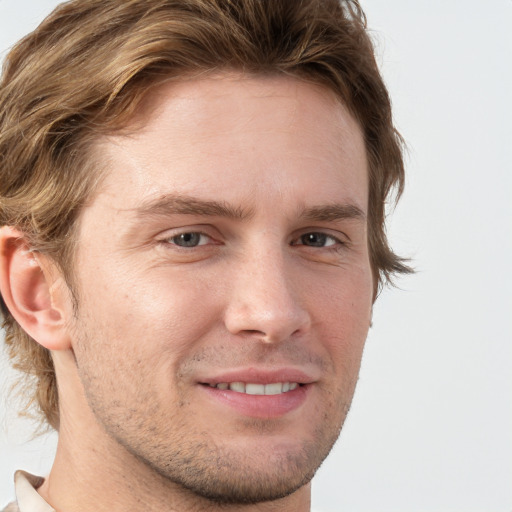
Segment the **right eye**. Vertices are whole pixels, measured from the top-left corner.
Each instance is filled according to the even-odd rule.
[[[212,240],[208,236],[202,233],[198,232],[185,232],[173,236],[166,239],[165,241],[170,244],[185,248],[191,248],[208,244]]]

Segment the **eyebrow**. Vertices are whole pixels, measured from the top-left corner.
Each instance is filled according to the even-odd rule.
[[[186,215],[211,216],[223,217],[235,220],[245,220],[251,216],[253,212],[247,208],[233,206],[225,202],[219,201],[200,199],[192,196],[176,195],[166,195],[158,199],[146,202],[139,207],[134,209],[137,217],[141,218],[159,216],[167,216],[179,214]]]
[[[301,217],[305,220],[323,222],[334,221],[347,219],[352,220],[366,221],[366,215],[362,209],[355,205],[351,204],[342,204],[334,203],[336,204],[331,204],[307,208],[301,213]]]
[[[215,217],[221,217],[241,221],[249,219],[254,213],[253,209],[237,206],[221,201],[199,199],[193,196],[170,194],[155,200],[151,200],[134,209],[136,216],[143,219],[147,217],[178,215],[191,215]],[[327,222],[347,219],[366,221],[366,215],[362,209],[351,203],[333,203],[332,204],[320,205],[303,209],[299,213],[300,218],[308,221]]]

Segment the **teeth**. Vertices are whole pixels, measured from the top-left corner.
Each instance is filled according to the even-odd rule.
[[[237,382],[230,383],[209,384],[210,386],[223,390],[228,390],[251,395],[275,395],[295,390],[300,385],[296,382],[292,383],[288,382],[264,384]]]
[[[265,385],[261,384],[255,384],[247,383],[245,387],[245,392],[246,394],[255,395],[264,395],[265,393]]]
[[[230,390],[242,393],[245,393],[246,391],[246,386],[244,383],[240,382],[234,382],[228,385]]]
[[[283,392],[283,384],[281,383],[273,383],[269,384],[264,385],[264,394],[267,395],[275,395],[279,394]]]

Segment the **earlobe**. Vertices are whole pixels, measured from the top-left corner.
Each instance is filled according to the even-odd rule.
[[[52,267],[46,258],[31,251],[23,233],[9,226],[5,226],[0,229],[0,290],[4,301],[13,317],[32,338],[49,350],[64,350],[70,347],[70,342],[66,327],[65,311],[61,304],[57,303],[54,296],[60,277],[56,275],[56,269]]]

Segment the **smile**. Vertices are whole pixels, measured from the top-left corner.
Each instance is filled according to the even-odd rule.
[[[210,387],[222,390],[229,390],[250,395],[276,395],[295,390],[300,385],[296,382],[278,382],[266,384],[235,382],[228,383],[222,382],[224,383],[209,384]]]

